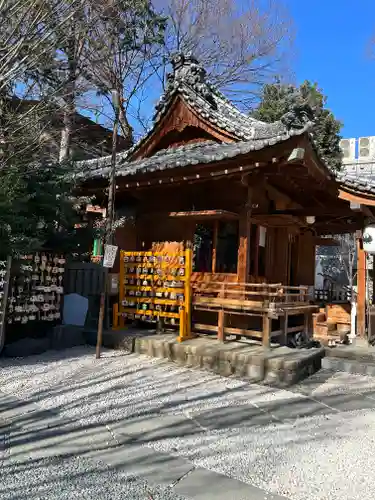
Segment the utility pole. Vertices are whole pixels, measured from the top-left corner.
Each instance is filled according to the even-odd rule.
[[[116,90],[112,90],[112,103],[114,111],[114,121],[112,143],[112,150],[111,167],[108,192],[108,202],[106,224],[105,229],[104,244],[108,245],[112,244],[113,234],[113,225],[115,202],[116,180],[116,164],[117,142],[120,106],[119,92]],[[100,358],[103,333],[103,324],[105,313],[105,309],[108,281],[108,270],[107,266],[104,270],[104,281],[103,290],[100,297],[100,305],[97,334],[96,357],[98,359]]]

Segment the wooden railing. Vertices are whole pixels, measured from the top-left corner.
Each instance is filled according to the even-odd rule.
[[[351,298],[351,294],[350,290],[345,288],[341,288],[337,290],[325,289],[319,289],[315,288],[314,293],[314,299],[317,301],[326,303],[335,302],[350,302]]]
[[[262,341],[263,345],[269,347],[272,338],[282,336],[282,343],[286,343],[288,334],[303,331],[309,330],[312,318],[312,313],[316,306],[311,306],[308,301],[308,287],[304,286],[293,287],[280,284],[239,283],[221,282],[207,282],[203,283],[194,283],[193,288],[193,307],[194,311],[217,312],[218,316],[217,325],[197,323],[193,325],[195,331],[204,331],[213,332],[217,331],[219,340],[224,341],[227,334],[233,335],[248,336]],[[249,317],[257,317],[261,320],[259,329],[250,328],[235,328],[228,326],[228,318],[236,315],[245,317],[245,322],[250,322]],[[288,317],[301,315],[305,318],[303,324],[290,326],[288,322]],[[272,320],[278,320],[279,325],[276,330],[272,330]]]
[[[232,282],[206,282],[204,283],[193,283],[193,295],[196,297],[201,297],[222,298],[245,301],[248,306],[250,302],[254,302],[254,306],[258,306],[265,302],[269,303],[284,304],[306,303],[308,300],[308,286],[285,286],[279,283],[275,284],[242,283]]]

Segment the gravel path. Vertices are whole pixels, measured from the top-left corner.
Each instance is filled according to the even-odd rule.
[[[57,410],[61,416],[72,419],[79,425],[102,424],[108,427],[115,436],[120,423],[135,417],[155,417],[165,423],[164,432],[156,436],[142,432],[142,446],[180,455],[198,466],[224,474],[294,500],[339,500],[374,499],[375,484],[371,476],[375,466],[375,378],[328,372],[323,370],[291,391],[273,389],[228,378],[221,378],[212,374],[178,367],[163,361],[115,352],[105,352],[101,360],[95,360],[94,350],[86,346],[61,352],[49,353],[25,359],[0,361],[0,387],[3,392],[38,403],[41,408]],[[88,464],[71,459],[58,466],[49,461],[40,463],[37,474],[15,467],[8,481],[27,481],[28,485],[37,484],[32,478],[55,477],[67,495],[55,498],[75,498],[74,481],[67,483],[65,478],[88,469]],[[99,475],[104,486],[113,481],[113,472],[105,468],[87,475],[85,486],[88,499]],[[182,416],[190,426],[189,432],[183,433],[168,426],[171,416]],[[148,498],[125,495],[132,483],[124,477],[118,479],[119,498]],[[12,483],[5,482],[9,494],[0,498],[21,498],[12,495]],[[155,492],[154,498],[168,498],[169,491]],[[140,482],[135,489],[139,492],[144,488]],[[46,498],[31,495],[26,498]]]
[[[176,495],[171,489],[152,486],[134,477],[122,475],[103,464],[80,458],[58,459],[50,458],[27,464],[20,464],[14,463],[6,470],[2,474],[0,486],[0,496],[2,500],[64,500],[83,499],[91,500],[95,499],[106,500],[184,500],[184,498]]]

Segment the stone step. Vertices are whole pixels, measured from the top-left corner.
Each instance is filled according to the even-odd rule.
[[[325,357],[322,361],[322,368],[356,374],[375,376],[375,348],[370,346],[357,347],[356,345],[341,346],[343,345],[332,348],[325,348]]]
[[[354,374],[358,374],[371,376],[375,376],[375,362],[369,363],[355,361],[343,358],[327,357],[322,359],[322,368],[335,371],[344,372]]]
[[[284,387],[292,385],[313,374],[321,368],[321,361],[324,354],[324,347],[295,349],[284,346],[275,346],[270,349],[266,349],[258,343],[254,343],[248,340],[234,341],[223,343],[216,339],[201,337],[188,340],[181,343],[177,342],[175,334],[164,334],[134,338],[134,352],[158,358],[164,358],[186,367],[206,370],[223,376],[236,377],[254,382],[261,383],[277,387]]]

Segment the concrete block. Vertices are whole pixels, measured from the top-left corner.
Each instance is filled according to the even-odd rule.
[[[216,363],[216,358],[214,355],[206,354],[207,355],[203,355],[201,359],[201,364],[202,368],[210,370],[213,370]]]
[[[238,377],[246,377],[247,373],[247,364],[246,362],[237,360],[237,361],[233,367],[233,374]]]
[[[219,351],[218,356],[221,361],[235,362],[236,354],[232,349],[222,349],[220,350]]]
[[[198,368],[202,367],[202,358],[199,356],[195,355],[191,353],[188,353],[186,357],[186,366],[194,368]]]
[[[270,370],[266,372],[264,379],[264,383],[268,385],[276,386],[280,386],[283,385],[284,381],[284,372],[281,370]]]
[[[264,364],[262,365],[257,365],[251,364],[247,366],[247,377],[248,377],[253,381],[262,381],[264,378]]]
[[[220,361],[216,364],[217,368],[217,373],[223,376],[228,377],[232,375],[233,373],[233,369],[231,364],[229,361],[225,361],[219,360]]]
[[[68,325],[59,325],[54,327],[50,335],[50,341],[52,349],[64,349],[85,344],[84,329],[82,326]]]
[[[285,386],[289,386],[295,384],[300,380],[304,378],[303,373],[294,371],[287,371],[285,372],[284,373],[283,379],[283,383]]]
[[[283,357],[279,356],[274,356],[276,357],[270,357],[265,359],[266,365],[266,369],[272,371],[279,371],[283,369],[285,360]]]
[[[173,359],[172,346],[170,342],[165,342],[164,345],[164,357],[169,360],[172,361]]]
[[[134,352],[138,354],[145,354],[147,351],[147,344],[145,340],[141,338],[136,338],[134,344]]]
[[[248,347],[235,342],[227,343],[222,343],[204,338],[198,338],[179,343],[174,335],[159,335],[135,340],[135,347],[139,352],[160,358],[168,359],[182,366],[201,368],[226,377],[233,376],[249,379],[258,383],[264,381],[269,385],[289,385],[295,381],[310,375],[320,368],[322,358],[324,354],[324,349],[304,349],[298,350],[282,347],[265,350],[259,345],[252,345]]]
[[[136,337],[134,336],[123,336],[117,343],[116,347],[114,348],[121,350],[123,350],[129,352],[135,352],[135,345]]]
[[[171,348],[172,356],[174,361],[179,361],[181,362],[186,361],[186,356],[185,349],[183,343],[180,343],[176,342],[172,344]]]
[[[154,357],[162,359],[165,357],[165,346],[163,341],[158,341],[153,343],[154,353]]]

